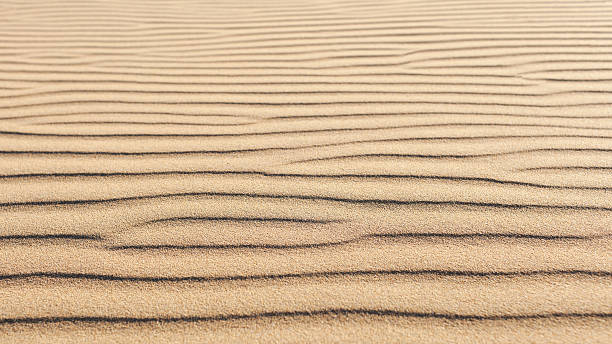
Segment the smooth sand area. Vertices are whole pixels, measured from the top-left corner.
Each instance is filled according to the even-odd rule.
[[[0,6],[0,343],[149,343],[153,342],[202,343],[608,343],[612,342],[612,1],[356,0],[170,1],[2,0]]]

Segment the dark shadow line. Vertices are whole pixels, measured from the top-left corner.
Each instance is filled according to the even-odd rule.
[[[392,317],[440,319],[462,321],[497,321],[522,320],[573,318],[601,318],[606,319],[612,317],[612,313],[597,312],[589,313],[562,313],[558,312],[552,313],[521,314],[503,315],[488,315],[441,313],[429,313],[376,309],[359,309],[336,308],[331,309],[296,311],[279,311],[248,314],[232,314],[212,316],[159,317],[101,317],[89,316],[55,317],[0,318],[0,325],[21,324],[44,324],[69,322],[76,323],[111,323],[128,324],[151,323],[175,323],[180,322],[185,323],[252,320],[269,318],[296,317],[310,317],[332,315],[336,316],[343,315],[391,316]]]
[[[23,79],[11,79],[1,78],[0,81],[22,82],[45,83],[91,83],[93,82],[98,84],[103,83],[142,84],[149,85],[191,85],[214,86],[234,86],[251,85],[255,86],[260,85],[382,85],[426,85],[449,86],[506,86],[510,87],[519,86],[524,86],[526,83],[491,83],[459,82],[454,83],[444,82],[395,82],[391,81],[387,82],[347,81],[309,81],[299,82],[295,81],[275,82],[183,82],[156,81],[122,80],[107,79],[98,81],[86,80],[52,79],[31,80]]]
[[[323,94],[331,95],[350,94],[376,94],[399,95],[464,95],[495,96],[532,97],[542,97],[558,95],[582,93],[587,94],[612,94],[612,91],[598,90],[576,90],[541,93],[476,92],[460,91],[381,91],[328,90],[324,91],[183,91],[177,90],[163,91],[151,90],[147,91],[133,90],[99,90],[71,89],[69,90],[64,90],[40,92],[1,96],[0,99],[5,98],[12,99],[60,94],[110,93],[147,94],[188,94],[193,95],[220,94],[229,96],[234,95],[281,95],[285,94],[296,95]],[[483,66],[456,66],[454,67],[438,67],[441,68],[483,68]],[[425,69],[434,67],[418,67]]]
[[[455,111],[451,112],[439,111],[433,112],[405,112],[383,113],[359,113],[339,114],[317,115],[299,115],[279,116],[267,117],[263,120],[291,120],[314,119],[324,119],[350,117],[366,117],[389,116],[407,116],[430,115],[451,115],[455,116],[459,115],[466,116],[491,116],[508,117],[531,118],[551,119],[552,118],[575,119],[605,119],[612,118],[612,116],[573,116],[551,115],[529,115],[505,113],[472,112],[463,112]],[[55,115],[39,115],[42,116],[57,116]],[[15,118],[24,118],[22,117],[12,117]]]
[[[431,206],[458,206],[496,208],[505,209],[555,209],[578,210],[612,211],[612,207],[572,205],[519,204],[486,202],[454,201],[409,200],[378,199],[356,199],[326,196],[267,194],[243,193],[215,192],[186,192],[182,193],[172,193],[99,199],[63,200],[41,201],[9,202],[0,203],[0,208],[8,207],[31,206],[37,206],[86,205],[141,200],[149,200],[176,197],[206,196],[217,197],[238,197],[272,199],[301,200],[325,201],[352,204],[396,205]]]
[[[149,133],[105,134],[69,134],[47,133],[40,133],[9,131],[0,131],[0,134],[11,135],[40,136],[63,137],[236,137],[259,136],[277,135],[302,134],[332,132],[342,132],[388,130],[401,129],[424,128],[453,127],[474,127],[478,126],[493,127],[518,127],[541,128],[587,129],[588,130],[612,130],[610,127],[592,127],[561,125],[527,124],[482,123],[464,122],[462,123],[446,123],[430,124],[410,125],[379,127],[367,127],[318,129],[302,130],[259,132],[233,133],[199,134]],[[231,126],[242,125],[246,124],[231,124]],[[194,124],[198,126],[203,124]]]
[[[0,151],[0,154],[11,155],[36,154],[41,155],[97,155],[120,156],[137,156],[160,155],[199,154],[222,154],[245,153],[272,151],[285,151],[329,147],[336,147],[367,143],[396,142],[423,141],[446,141],[450,140],[454,141],[465,140],[485,140],[496,139],[494,140],[525,138],[584,138],[603,139],[612,137],[606,137],[579,135],[507,135],[505,136],[483,136],[461,137],[421,137],[361,140],[291,147],[270,147],[224,150],[208,150],[174,151],[124,152],[92,151],[37,151],[33,150],[25,151]],[[515,152],[547,151],[580,151],[603,152],[611,152],[612,149],[600,148],[546,148],[542,149],[524,150]],[[489,154],[505,154],[507,153],[486,153]],[[424,157],[435,157],[436,155],[430,155]],[[477,157],[480,155],[472,155],[472,157]],[[447,157],[444,155],[437,155],[443,157]],[[507,154],[513,154],[513,151]]]
[[[261,119],[260,117],[250,116],[251,115],[221,114],[193,114],[162,111],[124,111],[99,111],[95,112],[65,112],[53,114],[26,115],[22,116],[0,117],[0,120],[9,120],[31,118],[58,117],[81,115],[168,115],[173,116],[196,117],[204,118],[211,117],[223,117],[238,118]]]
[[[177,155],[200,154],[221,154],[244,153],[283,150],[294,150],[346,145],[364,143],[388,142],[388,140],[364,140],[356,141],[295,147],[270,147],[246,149],[228,150],[204,150],[182,151],[164,151],[132,152],[85,151],[0,151],[0,154],[11,155],[29,155],[33,154],[40,155],[96,155],[119,156],[137,156],[160,155]],[[523,150],[507,152],[464,155],[434,155],[412,154],[406,154],[406,156],[428,158],[474,158],[492,156],[499,156],[523,153],[538,152],[566,151],[587,152],[612,152],[612,149],[600,148],[544,148],[540,149]],[[432,138],[425,138],[428,140],[456,140],[489,139],[522,138],[525,136],[495,136],[493,137],[472,137],[446,138],[442,137]],[[399,141],[423,141],[415,137],[415,139],[389,139],[396,142]],[[541,138],[547,138],[552,136],[535,136]],[[568,137],[562,136],[554,135],[551,137]]]
[[[172,126],[194,126],[217,127],[229,127],[246,126],[251,125],[258,122],[224,124],[220,123],[212,123],[190,122],[155,122],[133,121],[60,121],[56,122],[41,122],[29,124],[32,125],[95,125],[101,124],[104,125],[112,124],[110,125],[146,125],[153,126],[157,125]]]
[[[600,171],[612,170],[612,166],[555,166],[551,167],[540,167],[524,168],[516,169],[516,171],[532,171],[553,170],[602,170]]]
[[[418,105],[450,105],[459,106],[463,105],[484,106],[539,108],[571,108],[591,106],[610,106],[612,103],[591,103],[569,104],[518,104],[487,102],[465,102],[431,101],[401,101],[397,100],[377,101],[359,101],[295,102],[247,102],[225,101],[194,101],[172,102],[168,101],[164,102],[160,101],[154,102],[118,100],[92,100],[64,101],[0,106],[0,109],[13,109],[63,105],[86,104],[131,104],[152,106],[157,105],[232,105],[255,106],[309,106],[332,105],[383,105],[387,104]],[[26,133],[3,131],[2,134],[29,135],[35,135],[32,133]],[[38,134],[41,135],[49,135],[54,136],[51,134]],[[55,134],[58,137],[63,135]]]
[[[518,76],[502,74],[444,74],[412,73],[390,72],[352,73],[330,74],[316,74],[312,73],[306,74],[272,73],[246,74],[248,73],[232,74],[213,74],[209,73],[203,74],[202,73],[196,74],[162,74],[138,72],[115,72],[93,71],[81,71],[25,70],[0,70],[0,73],[22,73],[35,74],[39,75],[43,73],[59,74],[96,75],[130,75],[152,77],[211,77],[305,77],[350,77],[397,76],[412,76],[435,77],[494,77],[508,79],[522,79]],[[597,45],[593,47],[607,47],[609,46]],[[90,79],[89,81],[104,81],[102,80]],[[347,45],[340,43],[334,43],[334,45],[338,44],[343,45]],[[254,67],[250,67],[246,69],[254,69]],[[218,70],[223,68],[214,68]],[[37,80],[29,80],[34,82]],[[575,45],[570,46],[575,48]],[[290,69],[296,69],[295,67]]]
[[[26,240],[50,240],[59,239],[82,240],[87,240],[98,241],[102,240],[102,237],[98,235],[72,234],[25,234],[23,235],[0,235],[0,241]]]
[[[573,235],[544,235],[509,233],[463,233],[459,234],[445,233],[379,233],[377,234],[368,234],[351,239],[333,242],[297,244],[217,244],[195,245],[175,245],[171,244],[153,245],[126,245],[108,246],[107,249],[120,251],[127,250],[143,251],[156,250],[216,250],[239,249],[302,249],[325,248],[345,245],[362,241],[374,238],[438,238],[461,239],[529,239],[550,241],[557,240],[586,240],[612,237],[612,234],[583,236]]]
[[[277,222],[300,223],[310,223],[325,224],[343,222],[339,220],[321,220],[311,219],[291,218],[269,217],[246,217],[216,216],[204,216],[200,217],[194,216],[189,217],[175,217],[158,219],[145,222],[141,225],[166,222],[183,221],[229,221],[252,222]]]
[[[356,158],[381,157],[406,158],[418,158],[441,159],[463,159],[489,157],[497,157],[509,155],[514,155],[524,153],[550,152],[561,151],[572,151],[575,149],[558,149],[553,148],[549,149],[538,149],[514,151],[509,152],[495,153],[469,154],[445,154],[441,155],[425,154],[414,154],[392,153],[370,153],[346,155],[297,160],[296,160],[286,164],[306,163],[308,162],[325,161],[338,160]],[[578,152],[580,149],[576,149]]]
[[[612,78],[604,78],[594,79],[596,78],[590,79],[580,79],[560,78],[528,78],[526,79],[533,80],[551,81],[564,82],[607,82],[612,81]]]
[[[65,173],[38,173],[7,175],[0,175],[0,180],[5,179],[36,178],[60,178],[83,177],[115,177],[173,175],[253,175],[266,177],[295,178],[326,178],[335,179],[352,178],[381,179],[428,179],[432,180],[467,181],[481,182],[504,185],[511,185],[551,189],[596,190],[610,190],[612,187],[584,186],[574,186],[552,185],[515,181],[505,180],[483,177],[468,177],[425,175],[399,174],[300,174],[278,173],[271,173],[255,171],[156,171],[154,172],[87,172]],[[372,155],[358,155],[361,156],[382,156],[405,157],[430,158],[439,159],[466,158],[470,156],[426,156],[397,154],[374,154]],[[305,161],[309,161],[328,160],[324,158]],[[516,171],[530,170],[532,169],[520,169]]]
[[[175,323],[179,322],[186,323],[229,321],[246,320],[253,320],[269,318],[296,317],[311,317],[331,315],[352,315],[385,316],[408,318],[419,318],[440,319],[462,321],[501,321],[570,318],[601,318],[606,319],[612,317],[612,313],[597,312],[589,313],[544,313],[528,314],[494,315],[461,314],[449,313],[429,313],[376,309],[356,309],[337,308],[331,309],[296,311],[279,311],[248,314],[232,314],[212,316],[159,317],[103,317],[89,316],[55,317],[0,318],[0,325],[23,324],[43,324],[71,322],[76,323],[108,323],[129,324],[152,323]]]
[[[181,138],[204,137],[238,137],[259,136],[278,135],[332,132],[369,131],[380,130],[405,129],[428,127],[438,127],[442,125],[418,125],[414,126],[399,126],[375,128],[351,128],[325,129],[294,131],[261,132],[243,133],[203,134],[174,134],[168,133],[164,134],[146,133],[122,134],[71,134],[49,133],[42,133],[11,131],[0,131],[0,135],[25,136],[50,137],[107,137],[112,138],[131,137],[135,138],[144,137],[176,137]],[[463,137],[412,137],[392,139],[366,140],[325,144],[328,146],[364,142],[378,142],[397,141],[422,140],[461,139],[504,138],[518,138],[561,137],[603,138],[612,138],[612,136],[594,135],[510,135],[506,136],[485,136]],[[554,128],[560,126],[532,125],[489,124],[479,124],[485,126],[524,127],[550,127]],[[452,124],[444,126],[477,126],[471,123],[469,124]],[[600,129],[598,128],[576,128],[579,129]],[[324,145],[314,145],[315,147]],[[572,128],[570,127],[561,127],[564,128]],[[610,128],[603,128],[604,130]]]
[[[421,270],[369,270],[335,271],[296,273],[251,275],[215,276],[126,276],[102,274],[82,273],[42,272],[23,273],[0,275],[0,280],[19,280],[35,278],[42,278],[74,280],[110,281],[133,282],[218,282],[241,281],[276,280],[302,278],[320,278],[350,276],[381,276],[385,275],[394,276],[417,276],[426,275],[456,277],[517,277],[540,276],[567,276],[580,275],[596,277],[612,277],[612,272],[608,271],[572,270],[545,270],[523,271],[468,271],[454,270],[425,269]]]
[[[134,115],[145,115],[149,114],[158,115],[187,116],[185,117],[225,117],[248,118],[254,118],[260,120],[292,120],[315,119],[321,118],[323,119],[349,117],[366,117],[389,116],[407,116],[430,115],[443,115],[484,116],[515,117],[524,118],[537,118],[548,119],[553,118],[576,119],[607,119],[612,118],[612,116],[573,116],[551,115],[529,115],[502,113],[472,112],[459,112],[455,111],[451,112],[438,111],[434,112],[411,112],[377,113],[361,113],[339,114],[317,115],[299,115],[262,117],[243,115],[215,114],[193,114],[170,112],[150,112],[142,111],[136,112],[116,111],[114,112],[83,112],[31,115],[4,117],[0,117],[0,120],[7,120],[31,118],[54,117],[58,117],[80,115],[97,115],[102,114],[121,115],[125,114]]]

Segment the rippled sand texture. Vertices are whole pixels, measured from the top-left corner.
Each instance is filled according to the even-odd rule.
[[[192,1],[28,1],[2,0],[0,8],[0,342],[212,342],[610,343],[612,336],[612,5],[610,1],[485,1],[478,0]]]

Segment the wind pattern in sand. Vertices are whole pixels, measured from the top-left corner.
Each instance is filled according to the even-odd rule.
[[[2,0],[0,12],[0,342],[369,342],[606,343],[612,336],[612,5],[610,1],[357,0],[165,1]]]

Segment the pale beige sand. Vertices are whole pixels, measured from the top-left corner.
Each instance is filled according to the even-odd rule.
[[[0,343],[300,342],[455,343],[612,343],[612,4],[608,1],[484,1],[480,0],[186,1],[35,1],[0,1]]]

